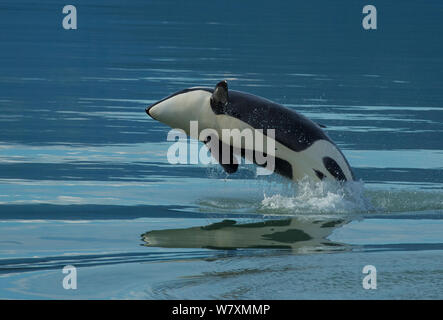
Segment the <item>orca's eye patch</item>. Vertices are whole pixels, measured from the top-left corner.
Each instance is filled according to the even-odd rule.
[[[330,174],[334,176],[338,181],[347,181],[347,180],[342,170],[335,160],[329,157],[324,157],[323,159],[323,163]]]

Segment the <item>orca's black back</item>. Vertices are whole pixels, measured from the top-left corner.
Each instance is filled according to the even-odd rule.
[[[229,93],[229,103],[221,109],[212,110],[217,114],[224,114],[235,117],[257,129],[263,129],[265,134],[267,129],[275,129],[275,139],[292,150],[299,152],[304,150],[320,139],[326,140],[333,143],[318,125],[304,116],[296,112],[281,105],[260,97],[251,94],[230,90]]]

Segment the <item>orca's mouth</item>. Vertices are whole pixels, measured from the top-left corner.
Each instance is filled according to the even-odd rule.
[[[147,115],[149,115],[152,119],[157,120],[150,114],[149,110],[157,104],[156,102],[155,104],[154,104],[150,106],[146,107],[145,111]]]
[[[170,98],[168,97],[165,98],[156,102],[152,104],[147,107],[146,107],[145,111],[152,119],[157,120],[150,111],[152,111],[152,108],[156,106],[162,102]]]

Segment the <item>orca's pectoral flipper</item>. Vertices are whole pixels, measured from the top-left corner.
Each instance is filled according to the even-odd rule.
[[[235,173],[238,169],[238,162],[234,155],[234,151],[233,147],[224,143],[215,137],[213,136],[209,136],[203,141],[210,151],[211,154],[228,174]],[[226,153],[229,152],[229,154]]]

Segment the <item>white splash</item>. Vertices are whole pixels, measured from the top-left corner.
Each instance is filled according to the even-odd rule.
[[[264,198],[261,203],[260,211],[273,214],[302,214],[349,213],[366,212],[371,210],[372,206],[364,194],[364,185],[362,181],[342,184],[337,182],[314,182],[308,179],[304,179],[294,185],[285,192],[271,195],[264,194]]]

